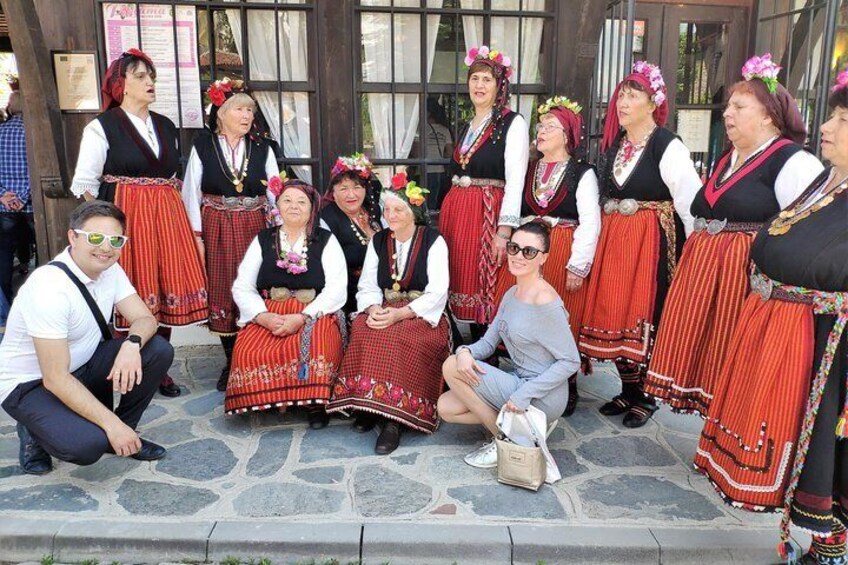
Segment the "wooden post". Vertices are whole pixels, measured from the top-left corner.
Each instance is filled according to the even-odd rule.
[[[0,0],[1,5],[9,23],[9,33],[18,68],[22,99],[24,103],[24,122],[27,134],[27,153],[31,184],[36,232],[40,263],[46,262],[66,245],[65,228],[69,212],[77,203],[68,199],[68,177],[64,146],[64,132],[53,73],[50,53],[45,43],[43,31],[33,0]],[[52,205],[46,199],[67,199],[60,205]]]
[[[595,71],[595,62],[599,49],[598,43],[606,12],[606,2],[597,0],[569,0],[565,2],[556,2],[559,25],[554,38],[556,49],[556,68],[554,73],[555,81],[554,89],[556,94],[564,94],[580,102],[583,107],[588,109],[590,97],[591,81]]]

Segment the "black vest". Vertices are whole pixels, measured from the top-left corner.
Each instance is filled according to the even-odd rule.
[[[639,161],[625,182],[623,186],[619,186],[613,175],[612,166],[618,145],[610,149],[606,157],[609,164],[608,179],[604,179],[609,183],[609,197],[619,199],[633,199],[641,201],[663,201],[672,200],[671,193],[662,178],[659,166],[665,151],[670,143],[676,138],[675,134],[664,128],[658,127],[654,131],[645,148],[638,157]]]
[[[265,228],[258,235],[259,242],[262,252],[262,263],[257,279],[256,286],[259,291],[268,290],[274,287],[283,287],[291,290],[308,289],[314,289],[319,294],[325,285],[325,276],[322,264],[322,256],[324,248],[331,235],[329,231],[319,227],[316,234],[308,243],[307,260],[307,272],[299,274],[292,274],[278,267],[275,263],[279,260],[278,251],[278,228]]]
[[[338,206],[335,202],[331,202],[321,212],[321,217],[335,236],[342,248],[346,261],[348,273],[348,300],[345,309],[351,306],[355,308],[355,298],[359,279],[367,250],[367,235],[361,232],[358,227],[354,227],[348,217]],[[366,241],[365,246],[354,232],[355,228]]]
[[[265,167],[270,149],[269,143],[263,139],[252,140],[249,136],[245,136],[245,150],[250,152],[247,174],[243,182],[243,192],[239,193],[235,190],[235,186],[231,181],[232,176],[223,171],[227,166],[217,135],[207,131],[195,140],[194,147],[203,166],[201,191],[206,194],[226,196],[245,196],[249,197],[264,196],[266,192],[266,188],[261,181],[267,181]]]
[[[543,209],[537,204],[533,194],[533,183],[537,168],[542,162],[535,161],[530,163],[526,177],[521,209],[521,216],[548,216],[562,219],[579,220],[579,216],[576,197],[577,187],[584,174],[588,171],[593,170],[592,166],[582,161],[571,163],[567,166],[576,168],[573,175],[568,170],[564,175],[550,205]]]
[[[401,283],[401,291],[424,291],[428,283],[427,267],[430,248],[439,236],[438,232],[433,228],[425,226],[418,226],[413,237],[413,243],[407,259],[408,264],[403,281]],[[391,264],[393,260],[390,255],[388,242],[391,232],[386,229],[374,235],[373,242],[379,258],[377,282],[382,290],[391,289],[394,282],[391,277]]]
[[[785,234],[775,236],[768,234],[768,226],[764,226],[758,233],[752,245],[751,258],[758,268],[769,277],[784,284],[831,292],[848,292],[848,191],[842,191],[832,203],[793,225]],[[828,170],[818,177],[800,199],[826,181],[830,171]]]
[[[486,179],[505,180],[505,149],[507,132],[518,113],[510,111],[503,118],[503,123],[499,128],[503,133],[499,140],[493,135],[475,151],[464,171],[456,159],[458,148],[449,166],[449,178],[453,175],[466,176],[473,178]],[[464,128],[457,145],[461,144],[470,125]]]
[[[149,145],[141,136],[122,108],[117,107],[108,110],[97,117],[104,131],[109,146],[102,174],[139,178],[170,178],[176,176],[180,166],[177,145],[178,134],[175,126],[169,118],[151,111],[150,114],[159,141],[161,157],[154,155]],[[98,199],[113,202],[115,194],[115,183],[101,182]]]
[[[748,166],[744,165],[722,183],[721,179],[730,166],[730,151],[719,160],[720,166],[714,171],[710,181],[715,183],[715,189],[720,194],[712,206],[707,199],[707,190],[710,183],[699,190],[691,206],[691,211],[694,216],[709,219],[727,220],[733,222],[764,222],[780,212],[780,206],[776,197],[774,187],[777,177],[788,160],[802,149],[799,145],[792,143],[774,150],[767,157],[764,153],[761,160],[756,158]]]

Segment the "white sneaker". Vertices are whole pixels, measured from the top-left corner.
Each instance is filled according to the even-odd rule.
[[[546,439],[549,438],[553,431],[554,431],[558,424],[558,419],[550,423],[548,426],[546,434]]]
[[[476,450],[468,454],[464,457],[464,461],[469,465],[478,468],[493,468],[497,466],[497,446],[495,440],[493,439]]]

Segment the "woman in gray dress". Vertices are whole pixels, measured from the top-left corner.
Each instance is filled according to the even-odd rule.
[[[550,246],[550,228],[545,222],[532,221],[516,229],[507,245],[508,266],[517,283],[504,296],[494,320],[483,337],[472,345],[460,347],[443,365],[444,376],[451,389],[438,399],[438,414],[447,422],[483,425],[492,435],[497,435],[496,418],[502,408],[514,412],[523,412],[531,405],[545,412],[549,424],[556,422],[568,402],[568,378],[580,367],[580,357],[569,326],[568,314],[558,293],[542,276],[542,268],[547,259]],[[465,462],[475,467],[490,468],[497,465],[497,446],[493,440],[465,457]],[[514,370],[509,373],[480,360],[489,358],[503,341],[513,362]]]

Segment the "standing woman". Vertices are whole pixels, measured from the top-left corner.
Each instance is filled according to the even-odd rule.
[[[229,375],[232,353],[236,338],[238,314],[231,290],[240,263],[251,241],[265,227],[268,204],[265,185],[268,179],[280,175],[271,145],[255,127],[256,102],[246,91],[243,81],[225,78],[211,84],[207,92],[211,101],[208,129],[195,140],[186,169],[182,195],[199,252],[205,259],[209,296],[209,330],[219,335],[227,360],[217,383],[217,390],[225,392]]]
[[[504,261],[506,244],[514,227],[518,226],[522,192],[529,154],[527,123],[521,115],[509,110],[509,81],[512,71],[510,58],[485,46],[470,49],[465,59],[468,70],[468,87],[475,115],[456,147],[449,167],[452,183],[441,208],[440,227],[450,253],[450,308],[457,320],[472,323],[472,334],[476,337],[482,336],[482,325],[490,323],[498,309],[494,297],[497,270]]]
[[[597,178],[593,167],[578,157],[582,129],[581,106],[562,95],[548,100],[538,108],[539,120],[536,126],[536,146],[542,157],[539,161],[531,162],[527,172],[521,206],[521,225],[541,217],[552,226],[548,265],[544,272],[545,280],[557,291],[568,313],[571,330],[576,340],[586,302],[586,280],[591,270],[601,226],[601,219]],[[494,300],[499,304],[507,291],[514,285],[516,280],[507,267],[500,268]],[[578,397],[575,374],[569,378],[569,399],[564,415],[570,416],[576,407]]]
[[[763,224],[795,200],[823,168],[820,162],[801,148],[806,138],[806,127],[795,100],[776,79],[779,69],[768,54],[748,60],[742,70],[743,80],[732,86],[724,117],[727,134],[733,146],[720,160],[709,181],[697,194],[691,208],[695,221],[695,233],[686,241],[678,270],[670,290],[658,330],[656,343],[646,380],[646,392],[668,403],[672,410],[706,415],[742,305],[749,291],[748,278],[749,254],[754,234]]]
[[[127,216],[126,234],[130,239],[121,256],[120,263],[136,290],[158,321],[161,335],[169,340],[172,327],[196,324],[208,319],[208,307],[205,271],[180,194],[180,182],[176,177],[180,165],[176,126],[167,118],[148,109],[156,99],[155,84],[156,71],[150,58],[138,49],[131,49],[112,62],[103,81],[103,113],[85,127],[71,191],[77,196],[114,202]],[[167,375],[160,386],[160,392],[167,396],[178,396],[181,390]],[[127,329],[126,320],[116,314],[115,328]]]
[[[612,416],[626,413],[622,424],[632,428],[644,426],[656,409],[656,404],[643,393],[643,382],[654,336],[654,332],[684,239],[692,229],[691,203],[701,184],[690,157],[688,148],[671,132],[664,128],[668,112],[666,88],[659,67],[640,61],[634,64],[633,72],[616,86],[607,115],[602,142],[603,155],[600,173],[601,193],[604,215],[579,341],[580,352],[594,360],[615,361],[622,383],[622,393],[600,407],[601,414]]]
[[[373,176],[373,168],[371,162],[362,153],[355,153],[349,157],[338,157],[332,169],[329,187],[324,196],[321,218],[340,243],[345,256],[348,272],[348,291],[344,312],[349,313],[356,311],[356,300],[357,286],[362,270],[369,242],[375,233],[382,228],[379,217],[380,213],[378,198],[379,190],[374,188],[378,182]]]
[[[357,432],[374,426],[372,414],[383,420],[382,430],[376,441],[375,452],[381,455],[391,453],[399,446],[402,426],[427,433],[435,431],[438,421],[436,403],[443,388],[441,366],[450,353],[450,326],[446,313],[448,285],[448,251],[445,242],[435,229],[430,227],[425,198],[426,191],[406,178],[406,172],[392,177],[392,186],[381,191],[387,229],[376,234],[369,245],[357,295],[358,312],[352,325],[350,346],[347,350],[328,412],[359,410]]]
[[[727,501],[751,510],[763,511],[783,509],[780,551],[784,559],[799,563],[845,563],[848,510],[848,405],[846,401],[848,370],[848,260],[848,70],[840,74],[829,101],[834,113],[822,127],[821,155],[834,166],[820,175],[802,195],[758,232],[752,245],[752,292],[745,301],[728,352],[727,361],[715,392],[696,453],[695,465],[706,474]],[[811,551],[799,558],[789,541],[789,521],[813,535]]]
[[[330,397],[331,387],[341,363],[346,326],[341,309],[346,300],[347,272],[344,255],[335,237],[327,230],[319,227],[320,196],[311,186],[296,180],[282,181],[278,176],[268,180],[269,191],[275,196],[283,225],[263,229],[251,243],[240,266],[233,288],[233,296],[240,313],[239,325],[244,326],[237,336],[225,401],[225,412],[230,414],[300,405],[308,406],[309,426],[314,429],[324,428],[330,421],[324,407]]]

